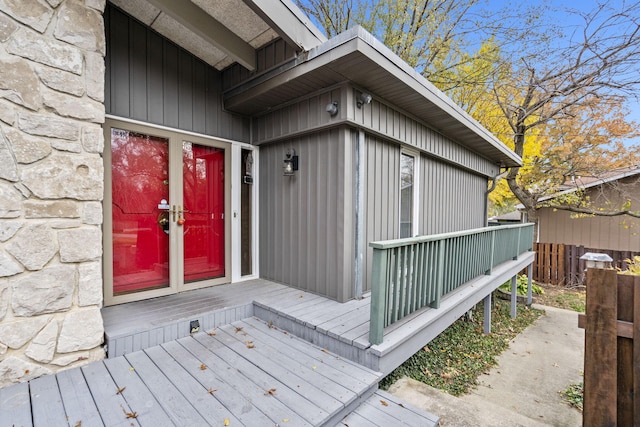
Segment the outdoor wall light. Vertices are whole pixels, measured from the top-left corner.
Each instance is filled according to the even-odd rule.
[[[284,176],[293,176],[298,169],[298,157],[295,152],[294,148],[289,148],[285,153],[285,157],[283,165],[283,172]]]
[[[368,93],[363,92],[358,96],[356,101],[357,105],[358,108],[362,108],[363,105],[371,103],[372,99],[372,95]]]
[[[326,105],[326,110],[329,114],[329,115],[333,117],[334,116],[338,113],[338,102],[336,101],[334,101]]]

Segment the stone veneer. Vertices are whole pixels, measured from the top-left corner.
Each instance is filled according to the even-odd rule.
[[[104,176],[102,154],[104,143],[101,125],[104,121],[104,66],[105,44],[103,14],[106,0],[0,0],[0,387],[103,358],[103,327],[100,309],[102,302],[102,204]]]

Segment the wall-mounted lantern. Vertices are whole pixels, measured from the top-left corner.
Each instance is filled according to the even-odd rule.
[[[339,110],[337,101],[330,102],[332,103],[327,104],[326,108],[327,114],[328,112],[331,117],[336,116]]]
[[[356,100],[357,106],[358,108],[362,108],[363,105],[371,103],[372,99],[372,95],[368,93],[363,92],[359,94]]]
[[[613,260],[608,254],[600,253],[594,253],[588,252],[580,257],[580,260],[586,261],[586,269],[593,268],[606,269],[611,268],[611,264]]]
[[[293,148],[289,148],[285,153],[285,156],[283,164],[283,172],[284,176],[293,176],[298,169],[298,156]]]

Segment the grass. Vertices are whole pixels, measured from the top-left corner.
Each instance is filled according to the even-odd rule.
[[[544,284],[540,285],[544,290],[544,293],[535,297],[535,302],[538,304],[556,307],[584,313],[586,306],[586,292],[584,287],[576,288],[570,288],[562,286]]]
[[[583,396],[584,382],[569,385],[566,389],[561,392],[561,394],[566,401],[572,406],[576,408],[581,411],[583,410]]]
[[[496,363],[496,357],[506,349],[513,338],[544,313],[540,310],[530,309],[523,305],[518,304],[518,315],[516,319],[511,319],[509,302],[496,299],[492,314],[492,334],[483,335],[482,303],[477,306],[472,320],[459,319],[426,346],[381,381],[380,386],[386,390],[397,380],[406,376],[457,396],[466,393],[477,384],[477,378]]]

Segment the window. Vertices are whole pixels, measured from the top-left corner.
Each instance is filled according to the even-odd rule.
[[[400,238],[413,237],[414,221],[414,202],[415,156],[402,152],[400,162]]]

